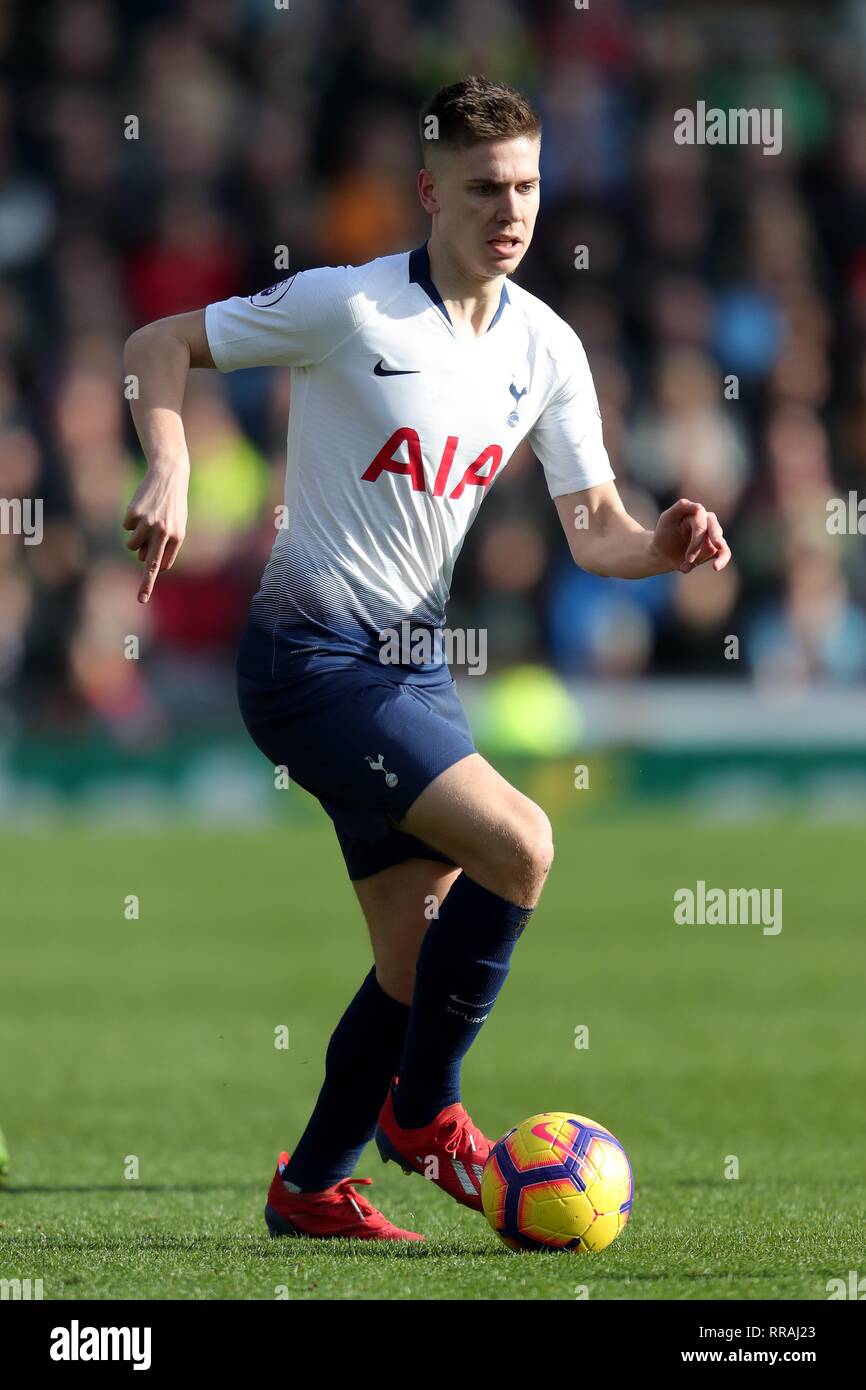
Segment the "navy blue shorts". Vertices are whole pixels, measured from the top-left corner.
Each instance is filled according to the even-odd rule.
[[[351,880],[360,879],[412,858],[421,857],[452,864],[448,856],[395,828],[422,791],[447,768],[476,751],[469,725],[447,665],[427,674],[397,666],[377,665],[362,657],[334,670],[326,654],[318,665],[314,655],[298,663],[298,675],[269,678],[260,668],[251,677],[248,666],[238,665],[238,694],[242,717],[254,742],[274,766],[285,766],[290,779],[317,798],[333,821]]]

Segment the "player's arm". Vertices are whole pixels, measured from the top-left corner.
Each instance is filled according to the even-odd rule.
[[[586,489],[555,497],[555,504],[575,562],[589,572],[602,576],[635,579],[677,570],[686,573],[709,560],[718,572],[728,564],[731,553],[715,513],[709,512],[699,503],[681,499],[661,515],[654,530],[646,530],[626,510],[614,482],[606,481]]]
[[[183,539],[186,522],[189,459],[180,415],[189,367],[215,367],[222,372],[265,366],[312,366],[321,361],[356,331],[377,298],[376,289],[365,295],[365,277],[379,262],[363,267],[324,267],[298,272],[254,295],[235,296],[209,305],[204,309],[159,320],[130,335],[125,352],[125,371],[138,379],[138,397],[131,402],[133,418],[148,464],[147,476],[133,497],[123,523],[132,533],[128,545],[147,566],[138,599],[146,603],[160,571],[170,568]]]
[[[126,376],[135,378],[136,390],[132,392],[131,413],[148,466],[146,475],[130,502],[123,521],[124,528],[132,533],[127,545],[146,566],[138,595],[139,602],[147,603],[159,573],[171,568],[184,537],[186,525],[189,460],[181,415],[181,410],[190,367],[215,367],[205,330],[204,309],[158,320],[134,332],[125,343],[124,366]]]

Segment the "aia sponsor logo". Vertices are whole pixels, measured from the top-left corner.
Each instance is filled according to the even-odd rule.
[[[469,485],[486,489],[493,480],[503,460],[503,448],[497,444],[487,445],[477,457],[467,464],[456,459],[460,442],[458,436],[449,435],[446,439],[443,451],[435,471],[430,492],[437,497],[446,496],[452,500],[459,499]],[[410,479],[412,489],[417,492],[428,492],[423,463],[421,440],[417,431],[410,427],[401,427],[394,431],[362,475],[362,480],[375,483],[384,472],[405,476]],[[405,447],[408,453],[408,459],[395,457]]]

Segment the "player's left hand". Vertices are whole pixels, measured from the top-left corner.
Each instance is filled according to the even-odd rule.
[[[668,563],[669,568],[688,573],[701,564],[712,561],[713,569],[718,572],[725,568],[731,559],[731,552],[716,514],[705,510],[701,504],[682,498],[661,515],[655,529],[652,545],[657,554]]]

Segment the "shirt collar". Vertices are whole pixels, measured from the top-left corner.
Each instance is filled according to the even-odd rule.
[[[409,282],[419,284],[433,304],[437,307],[449,323],[452,322],[441,296],[431,277],[428,245],[424,243],[409,254]],[[498,322],[504,311],[505,306],[510,302],[506,283],[503,282],[499,304],[495,314],[488,327],[487,332]]]

